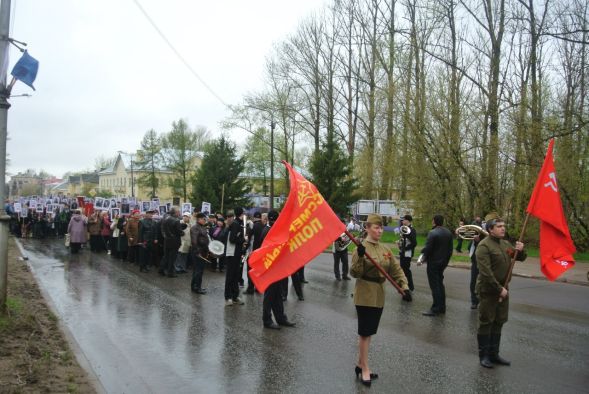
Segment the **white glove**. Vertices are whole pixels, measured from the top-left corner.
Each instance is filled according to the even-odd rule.
[[[420,266],[424,263],[424,257],[422,253],[418,258],[417,261],[417,265]]]

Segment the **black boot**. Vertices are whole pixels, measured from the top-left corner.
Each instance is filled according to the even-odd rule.
[[[490,339],[490,349],[489,353],[490,357],[490,361],[495,364],[510,366],[511,362],[500,357],[498,353],[499,353],[500,342],[501,334],[491,334]]]
[[[490,359],[489,353],[490,335],[483,335],[479,334],[477,336],[479,353],[480,365],[486,368],[493,368],[493,365]]]

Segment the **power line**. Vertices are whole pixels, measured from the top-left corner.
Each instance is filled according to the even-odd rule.
[[[165,35],[141,5],[138,0],[134,0],[134,2],[139,9],[152,26],[169,47],[179,59],[188,69],[211,94],[216,98],[226,107],[228,107],[228,105],[199,75],[192,67],[188,62],[180,53],[171,42]]]

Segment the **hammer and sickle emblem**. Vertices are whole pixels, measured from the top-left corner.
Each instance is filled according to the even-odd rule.
[[[568,261],[559,260],[555,260],[557,263],[564,267],[567,267],[569,263],[568,262]]]
[[[550,181],[544,184],[544,187],[549,187],[555,192],[559,191],[558,190],[557,187],[556,177],[554,172],[551,172],[549,175]]]

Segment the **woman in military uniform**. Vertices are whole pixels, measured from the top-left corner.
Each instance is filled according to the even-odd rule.
[[[369,215],[366,224],[367,236],[354,252],[352,259],[351,276],[357,278],[354,293],[354,297],[358,318],[359,352],[358,363],[355,369],[356,376],[361,379],[362,385],[371,386],[371,380],[377,378],[378,374],[372,373],[368,365],[368,352],[372,334],[376,334],[384,305],[385,293],[384,287],[385,277],[365,256],[370,255],[399,285],[405,292],[404,300],[411,301],[411,294],[408,288],[407,280],[399,263],[395,258],[389,248],[379,243],[383,230],[382,218],[378,215]]]

